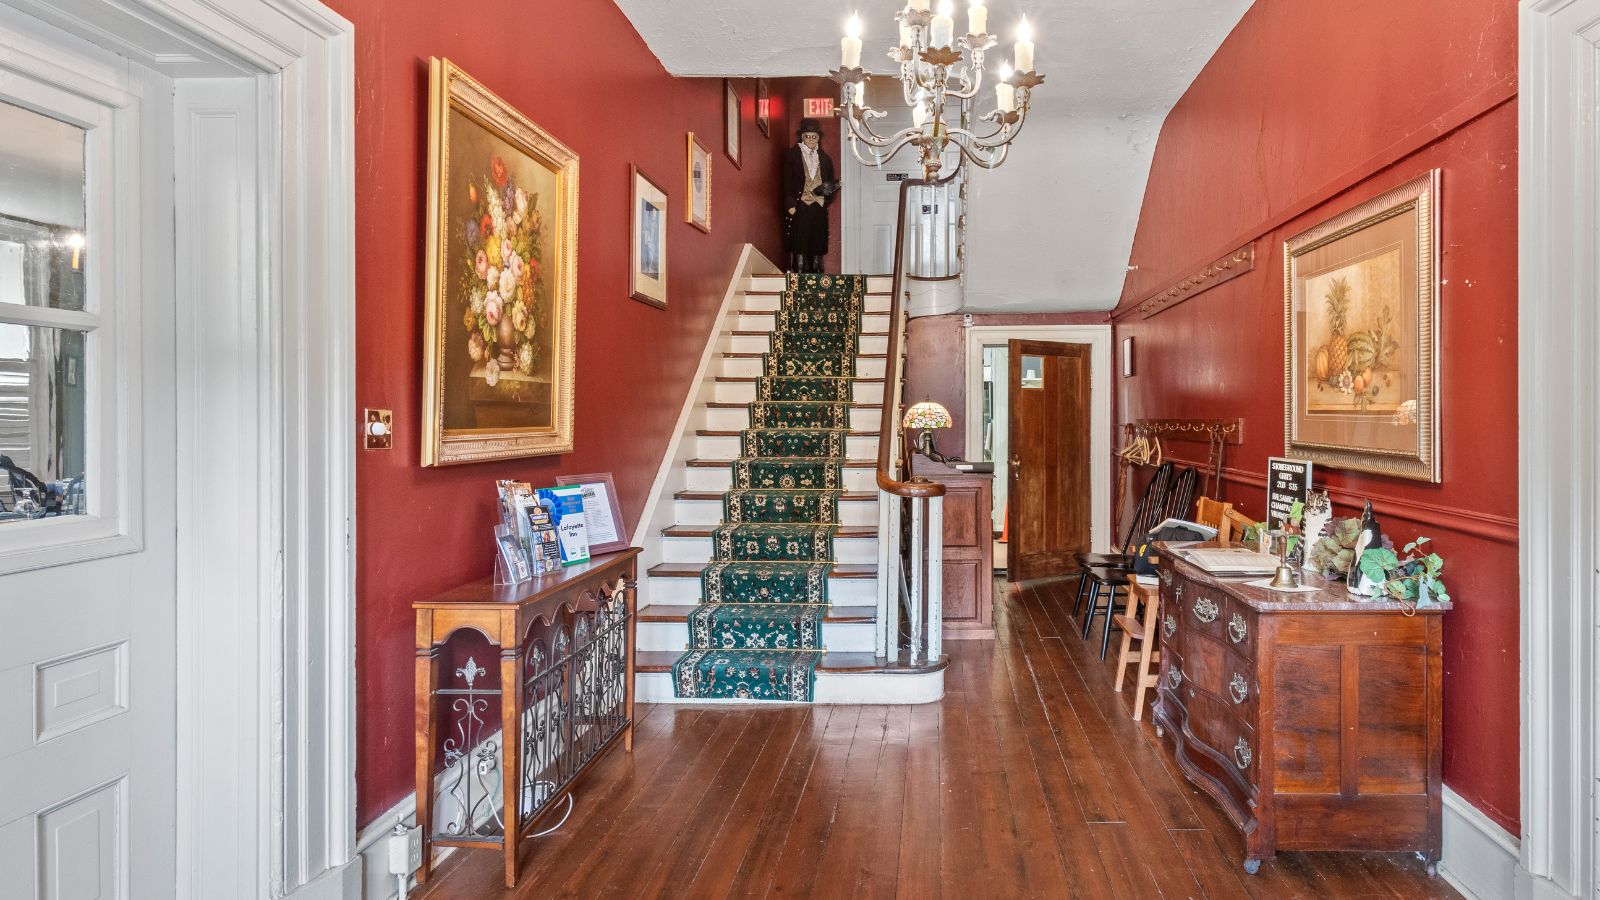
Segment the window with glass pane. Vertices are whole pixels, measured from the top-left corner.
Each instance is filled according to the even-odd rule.
[[[87,314],[85,264],[90,251],[85,212],[85,133],[82,128],[0,101],[0,524],[86,512],[87,352],[96,318]],[[56,311],[78,313],[64,318]]]

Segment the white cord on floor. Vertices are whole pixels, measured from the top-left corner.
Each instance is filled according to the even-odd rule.
[[[532,838],[542,837],[554,832],[563,826],[570,816],[571,812],[573,811],[575,794],[569,791],[566,798],[568,801],[568,808],[564,813],[560,821],[553,826],[545,830],[529,835]]]

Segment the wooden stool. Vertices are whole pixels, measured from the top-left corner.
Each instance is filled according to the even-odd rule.
[[[1114,687],[1117,692],[1121,691],[1127,664],[1136,659],[1138,665],[1133,713],[1134,721],[1141,721],[1144,696],[1148,689],[1156,687],[1159,677],[1159,655],[1153,653],[1159,630],[1160,601],[1157,586],[1141,584],[1132,573],[1127,578],[1129,586],[1125,611],[1113,620],[1123,633]],[[1130,648],[1134,640],[1140,641],[1136,652]],[[1141,600],[1145,606],[1141,617],[1139,609]],[[1154,667],[1150,666],[1153,660],[1158,664]]]

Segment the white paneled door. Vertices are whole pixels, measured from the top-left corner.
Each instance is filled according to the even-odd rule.
[[[15,454],[0,446],[0,899],[104,900],[175,896],[175,417],[170,80],[14,11],[0,7],[0,262],[0,413]]]

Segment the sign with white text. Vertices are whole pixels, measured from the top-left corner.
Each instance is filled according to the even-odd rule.
[[[1288,522],[1292,505],[1297,502],[1304,503],[1311,487],[1313,465],[1311,461],[1286,458],[1269,458],[1267,481],[1267,504],[1266,523],[1269,530],[1280,530]]]
[[[835,102],[833,98],[821,97],[823,98],[804,98],[803,103],[804,116],[815,118],[830,117],[834,115]]]

